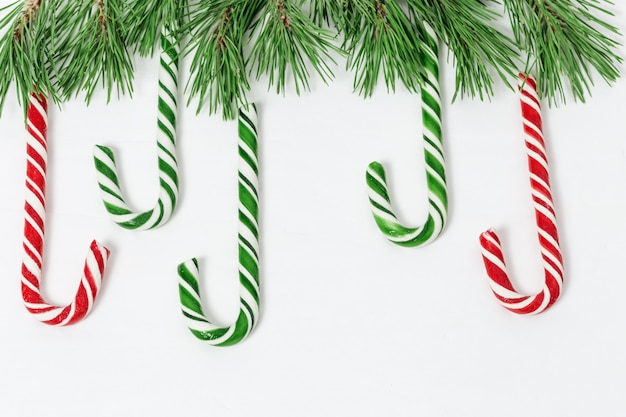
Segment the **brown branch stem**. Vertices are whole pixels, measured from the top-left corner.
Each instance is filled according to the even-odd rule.
[[[288,11],[286,6],[284,0],[276,0],[276,6],[280,15],[280,18],[285,28],[290,28],[290,24],[289,20]]]
[[[95,3],[97,7],[98,11],[98,22],[102,33],[106,33],[107,25],[107,19],[105,11],[105,7],[104,0],[95,0]]]
[[[217,28],[216,29],[216,33],[218,37],[217,44],[218,50],[222,50],[226,48],[226,44],[224,40],[224,35],[227,30],[227,26],[231,17],[232,11],[232,7],[227,7],[223,15]]]
[[[16,41],[20,41],[22,36],[22,31],[28,27],[33,18],[35,14],[41,6],[41,0],[27,0],[24,5],[24,8],[22,12],[21,16],[17,21],[16,26],[14,32],[14,38]]]

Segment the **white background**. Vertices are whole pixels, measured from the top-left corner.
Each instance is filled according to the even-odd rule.
[[[261,185],[262,311],[259,325],[245,342],[230,348],[212,348],[195,339],[185,327],[178,300],[176,265],[189,258],[199,256],[204,303],[213,319],[227,325],[238,315],[236,227],[237,124],[180,107],[178,144],[181,184],[180,204],[169,224],[151,232],[121,230],[108,217],[100,201],[92,159],[93,144],[109,144],[116,150],[126,196],[136,209],[149,209],[156,200],[158,186],[155,148],[157,59],[136,60],[135,96],[106,104],[102,93],[88,109],[79,98],[50,111],[47,232],[43,288],[48,301],[66,305],[74,294],[89,242],[96,237],[113,251],[95,310],[82,323],[62,329],[42,325],[25,312],[20,295],[26,132],[13,94],[0,120],[0,277],[0,416],[137,416],[141,415],[292,416],[624,416],[626,380],[626,273],[623,260],[626,252],[626,120],[622,103],[626,100],[626,79],[610,87],[599,82],[587,104],[572,103],[544,111],[545,131],[566,270],[565,293],[551,310],[534,317],[517,316],[500,307],[489,290],[477,236],[491,226],[499,231],[515,286],[530,294],[541,289],[543,276],[530,196],[518,96],[500,85],[491,103],[465,99],[450,105],[454,83],[452,62],[442,63],[445,142],[450,204],[449,222],[443,236],[430,246],[410,249],[392,245],[379,233],[369,211],[364,173],[368,162],[379,159],[388,168],[394,203],[404,223],[423,223],[427,210],[420,121],[420,98],[401,89],[392,95],[380,89],[367,101],[352,93],[352,76],[339,68],[330,87],[315,80],[311,94],[278,96],[265,88],[265,81],[255,82],[251,96],[259,106]],[[618,3],[612,21],[625,29],[626,5]]]

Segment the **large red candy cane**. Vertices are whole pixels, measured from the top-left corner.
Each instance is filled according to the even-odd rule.
[[[482,233],[480,239],[484,263],[490,279],[490,286],[498,301],[506,308],[518,314],[536,314],[546,310],[555,303],[561,293],[563,282],[563,267],[561,251],[559,246],[555,212],[549,182],[548,164],[542,130],[541,110],[534,79],[520,73],[521,104],[530,177],[530,181],[535,211],[538,236],[543,260],[545,275],[545,283],[541,292],[532,296],[522,295],[516,291],[508,277],[499,238],[493,230]]]
[[[22,267],[22,295],[27,310],[43,323],[62,326],[78,322],[88,314],[92,307],[101,285],[103,274],[110,252],[96,241],[91,243],[85,262],[80,284],[72,303],[64,307],[52,305],[45,302],[40,292],[44,239],[47,148],[47,101],[43,96],[32,93],[27,113],[27,160],[24,238],[23,244],[24,252]]]

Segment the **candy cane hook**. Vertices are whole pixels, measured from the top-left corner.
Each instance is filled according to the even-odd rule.
[[[45,97],[32,93],[27,111],[27,156],[26,191],[22,273],[22,280],[21,284],[23,300],[28,311],[45,324],[62,326],[72,324],[81,320],[90,312],[101,286],[104,270],[110,254],[109,250],[94,240],[91,244],[86,258],[80,283],[73,301],[65,307],[52,305],[45,302],[41,294],[40,287],[42,273],[45,220],[45,202],[47,155],[47,101]]]
[[[402,225],[398,220],[391,205],[384,167],[379,162],[373,162],[369,165],[366,175],[369,193],[369,199],[373,216],[379,228],[391,242],[404,246],[411,247],[425,245],[435,240],[443,231],[447,217],[447,195],[441,127],[441,104],[439,84],[438,41],[432,28],[425,23],[424,48],[422,52],[423,66],[427,76],[421,90],[422,106],[423,141],[425,157],[429,205],[428,218],[422,226],[414,228]]]
[[[227,327],[220,327],[210,322],[203,312],[198,282],[199,276],[198,262],[195,258],[178,265],[179,283],[179,292],[183,315],[191,332],[198,338],[214,346],[229,346],[240,342],[248,336],[256,324],[259,313],[259,253],[258,230],[258,210],[259,204],[258,183],[257,132],[256,128],[257,118],[255,105],[251,104],[246,110],[240,109],[238,120],[239,142],[239,240],[238,244],[239,250],[240,312],[235,323]]]
[[[553,305],[561,294],[563,283],[563,267],[561,251],[559,245],[554,206],[550,187],[548,165],[542,127],[540,104],[536,89],[536,81],[531,77],[520,73],[521,104],[524,128],[524,134],[527,152],[532,196],[534,204],[537,230],[545,272],[545,283],[541,292],[532,296],[522,295],[515,290],[508,276],[499,238],[492,229],[481,234],[480,239],[485,267],[490,279],[490,286],[498,301],[506,308],[515,313],[522,314],[536,314],[546,310]]]
[[[94,149],[94,160],[98,176],[98,181],[105,208],[113,218],[116,223],[122,227],[135,230],[145,230],[157,227],[167,222],[171,216],[175,208],[178,196],[178,174],[176,156],[176,116],[177,108],[176,97],[178,89],[177,84],[179,46],[176,29],[164,25],[161,36],[161,48],[159,82],[157,145],[160,189],[158,201],[152,209],[144,212],[136,212],[131,210],[124,198],[119,183],[114,153],[109,147],[96,145]]]

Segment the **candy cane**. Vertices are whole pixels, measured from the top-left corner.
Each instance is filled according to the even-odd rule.
[[[127,229],[144,230],[154,228],[167,222],[171,216],[175,208],[178,195],[178,176],[176,156],[176,114],[177,110],[176,97],[178,89],[177,84],[179,47],[176,29],[164,26],[161,38],[161,48],[159,82],[157,146],[160,190],[157,204],[150,210],[143,212],[133,212],[124,199],[119,183],[114,153],[109,147],[96,145],[94,151],[94,160],[98,175],[98,181],[104,205],[117,224]]]
[[[257,134],[256,125],[257,121],[256,108],[251,104],[247,110],[240,109],[238,121],[239,139],[239,244],[240,312],[235,323],[227,327],[220,327],[210,322],[203,312],[198,281],[199,277],[198,263],[195,258],[178,265],[179,283],[179,292],[183,315],[191,332],[198,338],[214,346],[227,346],[235,344],[246,338],[255,326],[259,312],[259,253],[258,230],[258,209],[259,203],[258,182]]]
[[[441,129],[441,103],[439,87],[438,41],[434,32],[431,27],[425,24],[425,32],[424,47],[422,52],[424,69],[426,74],[426,78],[421,90],[422,104],[423,141],[424,148],[429,205],[428,219],[422,226],[415,228],[404,226],[398,220],[391,205],[384,167],[379,162],[373,162],[369,165],[366,176],[369,192],[369,200],[374,218],[379,228],[387,237],[390,241],[399,245],[411,247],[425,245],[435,240],[443,231],[447,217],[447,193]]]
[[[535,314],[544,311],[554,304],[560,295],[563,284],[563,268],[561,251],[559,245],[555,213],[549,181],[548,165],[542,127],[540,104],[536,89],[536,81],[532,78],[520,73],[521,106],[524,123],[524,134],[528,158],[531,190],[535,211],[537,229],[545,273],[545,283],[541,292],[532,296],[522,295],[515,290],[508,276],[499,238],[492,229],[481,234],[480,239],[484,264],[490,279],[490,286],[498,301],[506,308],[518,314]]]
[[[72,303],[64,307],[57,306],[46,303],[41,295],[40,286],[43,263],[47,153],[47,100],[43,96],[31,94],[27,114],[27,159],[25,216],[23,250],[22,277],[21,287],[23,299],[27,310],[44,323],[51,325],[68,325],[80,321],[90,312],[102,283],[104,270],[110,254],[109,250],[94,240],[91,244],[84,264],[83,273],[78,289]]]

